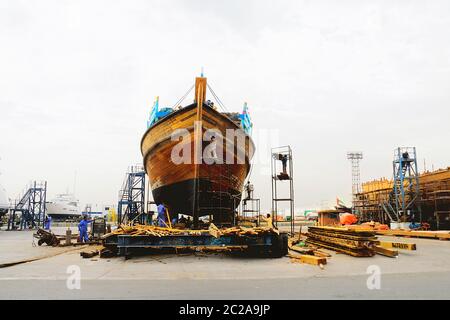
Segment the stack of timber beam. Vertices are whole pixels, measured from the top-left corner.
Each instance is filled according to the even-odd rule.
[[[279,234],[279,231],[270,227],[256,227],[250,228],[239,226],[228,228],[219,229],[214,224],[210,224],[209,229],[196,230],[171,228],[148,225],[120,225],[117,229],[110,233],[101,237],[104,239],[112,235],[124,235],[137,236],[146,235],[158,237],[177,235],[187,235],[194,236],[211,235],[215,237],[234,235],[240,236],[251,235],[259,235],[268,233]]]
[[[377,245],[377,241],[374,231],[353,229],[342,227],[331,227],[321,226],[308,227],[308,231],[306,243],[340,252],[357,257],[369,257],[375,255],[375,246]]]

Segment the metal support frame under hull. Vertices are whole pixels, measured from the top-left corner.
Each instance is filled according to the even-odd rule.
[[[172,235],[160,237],[143,235],[139,236],[122,235],[110,236],[105,240],[104,245],[117,247],[117,253],[121,256],[128,256],[135,249],[176,249],[189,248],[194,249],[197,247],[206,248],[211,247],[224,247],[229,246],[242,247],[242,249],[252,248],[269,249],[276,243],[277,239],[283,239],[287,243],[287,233],[282,233],[279,235],[271,234],[244,236],[229,235],[216,238],[210,235],[193,236],[189,235]]]

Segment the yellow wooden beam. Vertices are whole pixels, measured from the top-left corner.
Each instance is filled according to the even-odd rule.
[[[393,249],[386,248],[379,246],[375,246],[374,249],[374,251],[378,254],[390,257],[394,257],[398,256],[398,251]]]
[[[450,240],[450,233],[439,232],[427,231],[417,231],[395,230],[377,230],[375,233],[379,235],[394,236],[414,237],[423,238],[439,239],[446,240]]]
[[[379,241],[379,243],[378,245],[384,248],[405,249],[403,250],[416,250],[416,244],[414,243],[405,243],[395,242],[383,241]]]
[[[327,263],[327,259],[323,257],[318,257],[311,255],[300,255],[300,258],[301,262],[314,265],[324,265]]]

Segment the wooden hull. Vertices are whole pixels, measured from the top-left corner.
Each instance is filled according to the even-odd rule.
[[[146,131],[141,142],[141,149],[144,160],[144,166],[148,175],[155,203],[165,203],[171,214],[179,214],[194,215],[195,211],[200,216],[211,215],[216,223],[231,221],[234,211],[240,202],[244,181],[250,170],[250,161],[254,152],[254,144],[250,137],[241,131],[241,138],[245,139],[245,144],[238,144],[236,137],[226,138],[226,129],[240,129],[232,120],[207,106],[203,106],[202,123],[203,132],[210,128],[218,131],[224,138],[223,143],[217,143],[217,155],[224,163],[207,164],[203,160],[198,166],[198,179],[195,174],[196,166],[194,162],[194,124],[196,117],[196,105],[191,105],[168,116],[155,124]],[[186,153],[175,153],[175,155],[185,155],[183,163],[174,163],[173,158],[175,148],[183,148]],[[185,135],[181,141],[171,139],[172,133],[178,129],[186,129]],[[226,141],[233,142],[236,147],[231,149],[226,147]],[[209,142],[203,142],[202,154]],[[194,197],[197,189],[197,199]]]

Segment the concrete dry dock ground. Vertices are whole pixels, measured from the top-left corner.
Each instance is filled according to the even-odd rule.
[[[407,251],[401,250],[398,258],[390,258],[379,256],[368,258],[357,258],[333,253],[323,271],[316,266],[291,262],[289,258],[271,259],[245,258],[220,254],[160,255],[135,257],[129,260],[119,257],[107,259],[81,259],[78,250],[60,254],[44,259],[0,269],[0,299],[88,299],[92,298],[105,299],[298,299],[402,299],[450,299],[450,242],[437,240],[396,238],[396,241],[413,242],[417,243],[417,251]],[[0,258],[2,263],[19,259],[35,257],[56,253],[65,248],[32,247],[32,231],[5,232],[0,230]],[[366,283],[368,278],[367,269],[371,265],[379,266],[381,273],[381,289],[368,290]],[[66,285],[69,275],[66,270],[72,265],[79,266],[81,273],[81,288],[69,290]],[[379,239],[394,240],[390,236]],[[55,232],[63,233],[62,229]]]

